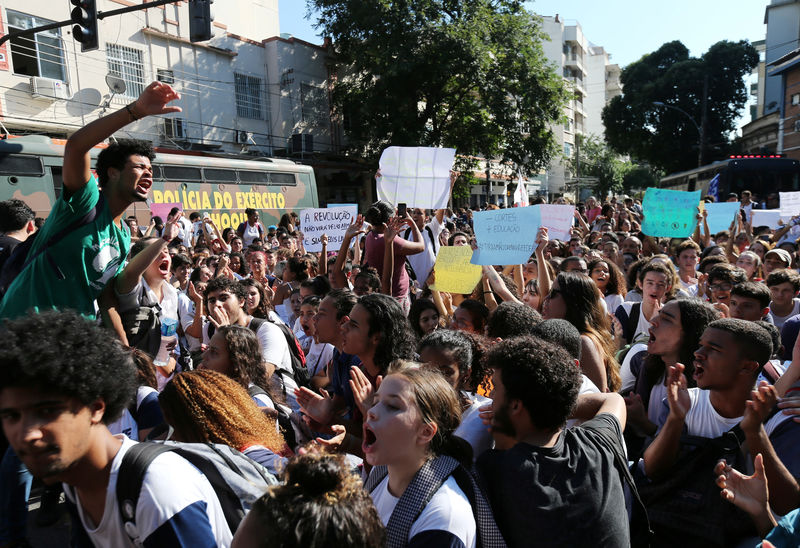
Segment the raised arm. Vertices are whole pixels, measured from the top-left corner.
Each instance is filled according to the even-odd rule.
[[[347,280],[344,271],[344,267],[351,241],[359,234],[364,233],[363,220],[363,215],[358,215],[351,223],[346,231],[334,265],[330,274],[331,282],[333,288],[347,288]],[[358,242],[356,239],[356,249],[358,249]]]
[[[130,293],[136,286],[143,273],[154,260],[156,260],[168,243],[178,235],[178,229],[176,222],[182,213],[181,211],[165,225],[163,237],[152,242],[134,257],[129,262],[122,271],[115,279],[115,288],[117,293],[122,295]]]
[[[328,236],[324,232],[321,236],[321,249],[319,261],[319,267],[318,271],[320,276],[327,276],[327,254]]]
[[[669,471],[677,459],[680,446],[680,439],[684,424],[686,415],[691,406],[685,379],[683,373],[684,365],[679,363],[674,366],[670,366],[668,374],[667,395],[670,411],[666,421],[654,440],[644,452],[644,467],[646,475],[650,478],[654,478]]]
[[[145,116],[180,112],[182,108],[175,106],[167,106],[171,101],[180,99],[180,95],[169,85],[158,82],[153,82],[142,92],[135,102],[107,116],[98,119],[86,125],[72,135],[67,142],[64,151],[63,176],[63,188],[68,193],[74,193],[86,185],[91,177],[91,161],[89,153],[92,148],[126,125]]]
[[[509,301],[519,303],[521,303],[508,289],[505,283],[492,266],[484,265],[482,267],[483,273],[488,282],[491,286],[492,290],[504,301]]]
[[[551,287],[552,280],[551,280],[544,255],[544,251],[549,241],[548,230],[546,227],[541,227],[538,232],[535,243],[537,244],[535,250],[535,255],[537,259],[538,279],[540,302],[539,309],[540,313],[545,296],[549,294]]]

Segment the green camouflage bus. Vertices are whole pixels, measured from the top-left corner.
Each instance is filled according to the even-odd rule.
[[[125,215],[136,215],[140,226],[148,226],[151,217],[150,204],[179,204],[187,215],[192,212],[208,213],[219,229],[234,228],[246,220],[244,209],[251,208],[259,211],[264,226],[277,223],[284,212],[318,207],[318,195],[313,168],[286,159],[268,158],[251,159],[241,156],[156,149],[157,156],[153,162],[153,185],[147,202],[133,204]],[[41,136],[10,137],[0,142],[0,201],[15,198],[23,200],[35,211],[37,216],[46,217],[61,192],[63,153],[65,141]],[[90,152],[94,160],[105,145],[99,145]]]

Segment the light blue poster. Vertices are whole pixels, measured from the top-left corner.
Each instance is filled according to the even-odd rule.
[[[679,238],[690,237],[696,227],[698,208],[700,197],[700,190],[690,192],[655,188],[647,188],[643,202],[644,219],[642,225],[642,231],[645,235],[660,237],[675,237]]]
[[[525,263],[533,252],[538,228],[541,223],[541,213],[538,207],[521,207],[516,208],[477,212],[473,214],[473,225],[478,247],[472,257],[471,264],[486,265],[515,265]]]
[[[710,234],[715,234],[722,231],[730,229],[731,224],[741,208],[740,202],[721,202],[717,203],[709,203],[704,206],[708,212],[707,221]]]

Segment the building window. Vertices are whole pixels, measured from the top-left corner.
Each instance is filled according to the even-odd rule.
[[[170,85],[175,83],[174,74],[172,70],[164,69],[157,69],[157,80],[161,82],[166,84],[170,84]]]
[[[306,83],[301,83],[301,115],[304,122],[311,124],[319,124],[324,123],[327,104],[325,88]]]
[[[120,95],[130,98],[137,98],[145,88],[144,69],[142,58],[142,52],[139,50],[114,44],[107,44],[107,59],[109,72],[113,75],[123,79],[126,85],[126,91]]]
[[[45,77],[64,81],[66,76],[64,53],[59,29],[41,32],[31,37],[22,37],[11,40],[11,56],[15,74]],[[7,10],[9,32],[23,30],[52,23],[52,21],[9,10]]]
[[[793,94],[791,97],[791,104],[794,105],[799,105],[800,103],[800,94]]]
[[[240,74],[234,74],[235,84],[235,90],[237,113],[239,117],[255,119],[262,119],[263,117],[261,101],[262,79],[257,77]]]
[[[572,156],[573,150],[573,145],[570,143],[564,143],[564,155],[569,158],[573,157]]]

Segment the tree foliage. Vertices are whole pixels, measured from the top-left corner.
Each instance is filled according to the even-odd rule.
[[[622,159],[615,153],[600,139],[593,135],[586,137],[578,135],[577,154],[567,159],[567,164],[571,172],[582,177],[595,177],[599,180],[594,186],[596,195],[605,196],[611,193],[619,193],[623,188],[623,183],[625,176],[633,167],[631,163]]]
[[[375,159],[386,145],[455,147],[460,154],[488,156],[513,163],[530,173],[544,167],[556,150],[551,125],[560,120],[566,96],[563,80],[546,61],[540,44],[544,38],[538,18],[523,8],[523,2],[510,0],[307,0],[310,9],[318,14],[318,28],[333,39],[336,55],[337,76],[333,94],[335,108],[342,114],[349,142],[356,153]]]
[[[735,128],[736,121],[747,100],[747,92],[743,78],[757,65],[759,58],[755,48],[747,41],[732,42],[722,41],[716,43],[700,58],[691,58],[687,48],[678,40],[663,45],[656,51],[627,66],[622,72],[623,95],[614,98],[604,110],[602,116],[606,131],[606,140],[614,150],[645,161],[667,172],[686,170],[697,166],[699,136],[697,127],[682,113],[673,109],[655,106],[652,102],[660,102],[683,109],[699,126],[702,121],[702,104],[704,81],[708,81],[706,134],[704,153],[706,163],[725,156],[731,144],[730,137]]]

